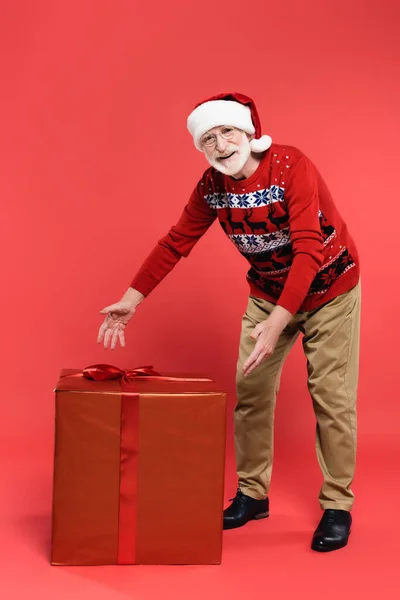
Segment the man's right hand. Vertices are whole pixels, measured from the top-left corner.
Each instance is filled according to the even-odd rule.
[[[115,350],[118,340],[123,348],[125,345],[125,336],[124,332],[125,328],[135,313],[138,304],[144,297],[135,290],[130,288],[120,301],[102,309],[99,313],[107,315],[99,330],[98,335],[97,342],[100,343],[104,340],[104,349],[108,347]]]

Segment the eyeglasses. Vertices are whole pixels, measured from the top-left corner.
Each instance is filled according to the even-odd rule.
[[[223,139],[228,140],[232,140],[236,132],[235,128],[231,127],[223,127],[221,131],[216,134],[212,133],[208,133],[204,134],[200,141],[201,145],[207,147],[214,147],[217,143],[217,136],[220,135]]]

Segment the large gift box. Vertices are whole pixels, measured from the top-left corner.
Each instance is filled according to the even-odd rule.
[[[62,371],[56,389],[55,449],[51,565],[161,564],[217,564],[221,563],[226,419],[226,393],[214,382],[205,378],[183,375],[160,375],[149,366],[125,372],[109,365],[95,365],[80,371],[68,369]]]

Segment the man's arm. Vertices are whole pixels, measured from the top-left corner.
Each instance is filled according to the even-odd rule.
[[[302,304],[313,281],[323,261],[323,239],[319,219],[319,204],[317,175],[314,166],[310,160],[303,156],[293,169],[288,185],[286,199],[289,216],[289,225],[293,254],[293,261],[283,290],[277,303],[277,307],[282,307],[292,314],[296,313]]]
[[[218,212],[207,204],[200,190],[201,182],[199,182],[192,194],[178,221],[163,238],[159,240],[157,244],[142,265],[132,281],[127,294],[135,301],[141,302],[164,278],[174,267],[182,257],[187,257],[195,245],[206,232],[215,220]]]
[[[119,341],[122,347],[126,346],[124,330],[134,315],[138,306],[144,299],[172,269],[182,256],[188,256],[193,247],[214,221],[217,215],[216,210],[209,207],[201,194],[200,189],[201,182],[199,182],[183,212],[178,222],[158,243],[141,267],[127,290],[119,302],[106,307],[100,311],[106,317],[99,330],[97,340],[100,344],[104,339],[104,347],[114,349]]]
[[[306,157],[302,157],[294,168],[290,183],[288,182],[286,199],[288,208],[290,234],[294,256],[284,288],[276,305],[268,318],[257,325],[250,336],[255,340],[255,347],[243,366],[243,375],[247,376],[272,354],[280,335],[291,319],[300,307],[323,260],[323,240],[319,222],[319,203],[317,179],[314,166]]]

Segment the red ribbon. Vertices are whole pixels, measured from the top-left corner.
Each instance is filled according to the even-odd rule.
[[[79,376],[83,376],[88,379],[96,381],[104,381],[117,379],[121,379],[127,382],[133,379],[140,379],[166,381],[203,382],[212,380],[208,378],[194,378],[175,376],[165,376],[155,371],[153,366],[143,366],[128,370],[123,370],[112,365],[102,364],[97,364],[85,368],[82,372],[77,374]]]

